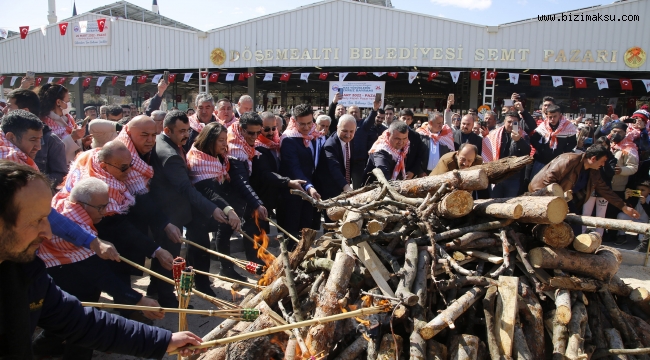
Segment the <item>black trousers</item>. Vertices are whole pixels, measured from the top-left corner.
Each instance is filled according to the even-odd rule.
[[[364,159],[358,160],[352,160],[350,166],[351,164],[351,175],[352,185],[354,189],[358,189],[363,186],[364,172],[368,158]]]
[[[278,224],[291,234],[297,238],[301,238],[301,229],[311,227],[314,213],[312,205],[298,196],[292,195],[287,191],[282,193],[282,201],[278,208]],[[289,251],[293,250],[297,244],[293,241],[288,241],[287,246]]]

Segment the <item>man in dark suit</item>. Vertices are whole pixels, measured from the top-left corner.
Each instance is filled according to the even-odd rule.
[[[372,173],[372,169],[379,168],[387,180],[401,180],[407,178],[406,164],[408,164],[408,159],[411,154],[411,144],[409,138],[409,126],[403,121],[398,120],[392,122],[389,127],[388,132],[379,137],[371,149],[367,165],[364,171],[366,175],[366,179],[365,183],[376,181],[376,177]],[[420,142],[419,135],[417,141]],[[409,144],[408,151],[406,145]]]
[[[383,124],[385,117],[384,111],[380,109],[381,101],[374,101],[373,108],[366,118],[361,123],[357,122],[357,130],[352,142],[353,150],[351,154],[352,184],[354,188],[361,188],[363,184],[364,175],[363,171],[368,160],[368,152],[379,136],[386,128]],[[354,110],[357,107],[349,107]]]
[[[454,132],[454,143],[455,151],[459,150],[461,144],[468,142],[476,146],[479,150],[479,156],[482,152],[482,138],[471,131],[474,125],[474,118],[472,114],[468,114],[462,117],[460,125],[460,129]]]
[[[318,181],[319,188],[323,199],[329,199],[339,195],[343,192],[352,190],[352,167],[351,156],[354,147],[353,140],[356,130],[356,119],[350,115],[347,114],[340,117],[336,132],[326,142],[321,155],[318,167],[316,170],[315,177]]]
[[[408,138],[410,142],[409,156],[406,165],[406,178],[410,179],[418,175],[420,171],[420,165],[422,154],[424,150],[422,144],[421,137],[411,126],[415,114],[409,109],[400,110],[399,116],[399,120],[407,124],[408,126]]]
[[[280,174],[291,179],[304,180],[303,188],[308,194],[317,200],[322,198],[314,186],[313,179],[313,174],[316,167],[319,153],[317,140],[322,134],[316,130],[311,106],[304,103],[293,108],[293,117],[283,135],[280,150],[281,157]],[[278,217],[279,224],[286,230],[298,238],[301,229],[312,225],[313,209],[310,203],[292,194],[287,189],[282,191],[282,200],[285,206]],[[290,246],[296,246],[290,242]]]
[[[164,131],[156,137],[155,145],[151,157],[151,164],[154,170],[154,175],[151,182],[151,193],[157,199],[163,211],[169,218],[170,222],[180,228],[190,223],[192,219],[192,208],[207,218],[211,217],[218,221],[231,223],[240,222],[233,210],[228,212],[230,216],[226,216],[223,210],[228,204],[224,201],[217,205],[206,198],[193,187],[189,177],[183,146],[189,138],[190,125],[187,115],[181,111],[175,110],[168,113],[164,120]],[[178,302],[173,295],[173,286],[152,277],[151,284],[158,289],[160,306],[166,307],[174,305],[178,306]],[[179,256],[181,243],[172,243],[168,237],[156,236],[159,244],[170,251],[175,256]],[[197,277],[195,281],[198,290],[212,294],[208,280],[204,277]],[[152,265],[152,270],[171,278],[171,271],[165,270],[155,262]]]

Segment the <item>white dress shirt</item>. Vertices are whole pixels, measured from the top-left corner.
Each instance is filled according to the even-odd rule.
[[[429,153],[429,157],[427,166],[427,170],[429,171],[433,170],[439,161],[440,157],[439,147],[439,143],[435,144],[433,140],[430,137],[429,142],[430,140]]]

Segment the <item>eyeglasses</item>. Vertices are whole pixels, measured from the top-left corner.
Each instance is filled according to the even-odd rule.
[[[104,163],[115,168],[119,170],[123,173],[127,171],[133,166],[134,162],[133,159],[130,164],[119,167],[114,165],[107,162],[102,162]]]
[[[250,131],[246,131],[246,133],[250,136],[259,136],[261,133],[261,131],[254,132]]]
[[[78,201],[78,203],[88,206],[89,206],[95,209],[100,213],[102,213],[107,209],[105,208],[109,205],[108,203],[103,205],[97,206],[92,205],[84,202]]]
[[[276,126],[272,127],[264,127],[263,130],[264,132],[275,131],[276,131],[277,126],[276,128]]]

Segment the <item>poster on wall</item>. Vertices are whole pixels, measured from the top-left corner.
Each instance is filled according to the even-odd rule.
[[[88,21],[87,24],[86,31],[82,32],[81,24],[77,23],[74,24],[72,40],[74,46],[101,46],[110,45],[111,31],[112,26],[109,22],[105,23],[104,28],[101,32],[96,21]]]
[[[385,96],[385,81],[330,81],[329,94],[330,103],[332,102],[336,93],[342,90],[343,94],[343,99],[338,103],[347,107],[354,105],[363,108],[372,108],[377,94],[381,94],[382,106],[383,107]]]

